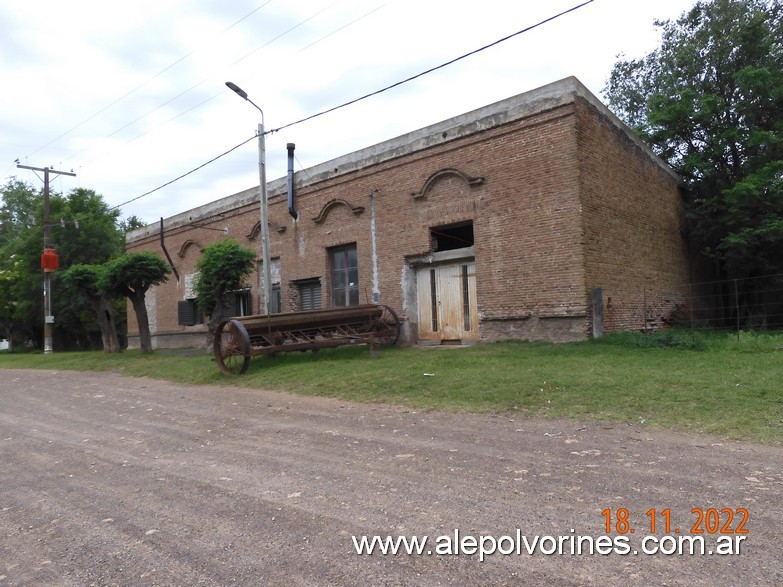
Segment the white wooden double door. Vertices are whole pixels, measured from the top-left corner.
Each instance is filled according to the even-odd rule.
[[[478,319],[476,291],[475,261],[467,261],[452,264],[422,267],[417,272],[418,330],[418,337],[423,340],[454,341],[468,339],[478,339]]]

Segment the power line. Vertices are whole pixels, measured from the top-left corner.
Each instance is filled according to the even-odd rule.
[[[300,49],[300,51],[304,51],[331,36],[338,33],[369,16],[375,12],[386,6],[386,4],[382,4],[344,25]],[[338,1],[319,11],[285,31],[276,37],[237,60],[233,65],[240,62],[253,53],[267,46],[276,40],[287,34],[326,11],[339,2]],[[137,122],[158,109],[187,93],[204,83],[206,79],[182,92],[173,98],[165,102],[153,110],[116,130],[105,138],[109,138],[118,132]],[[207,98],[163,122],[156,128],[159,128],[202,106],[204,104],[216,98],[224,92],[222,91]],[[268,0],[267,2],[226,29],[226,31],[268,4],[273,0]],[[148,134],[151,131],[145,131],[126,142],[130,143]],[[71,157],[72,158],[88,149],[84,149]]]
[[[171,117],[164,122],[163,122],[158,126],[163,126],[200,107],[204,104],[218,97],[223,92],[220,92],[207,98],[185,110]],[[147,135],[150,131],[145,131],[128,140],[125,144],[127,145]],[[92,159],[88,160],[85,164],[88,165],[106,154],[104,153],[98,155]]]
[[[258,47],[247,53],[243,56],[231,63],[232,67],[237,64],[246,59],[255,53],[261,50],[288,34],[297,29],[329,9],[340,1],[338,1],[331,4],[325,8],[315,13],[279,34]]]
[[[308,49],[326,39],[338,33],[369,16],[375,12],[386,6],[386,4],[382,4],[367,12],[355,19],[333,31],[323,36],[302,48],[300,52]]]
[[[197,83],[179,93],[158,105],[154,108],[125,124],[104,137],[106,139],[110,138],[125,129],[145,118],[181,97],[187,94],[207,81],[210,77],[206,77]],[[231,66],[235,65],[248,57],[254,53],[268,46],[306,23],[331,7],[330,6],[314,14],[286,30],[232,63]],[[210,98],[201,102],[196,107],[214,98],[220,94],[216,94]],[[193,53],[191,53],[177,61],[183,60]],[[184,114],[194,108],[192,108],[180,114]],[[177,117],[175,117],[163,124],[166,124]]]
[[[129,200],[108,208],[107,211],[112,211],[147,196],[192,174],[228,154],[259,137],[255,135],[191,170],[159,186]],[[182,57],[151,78],[119,98],[95,114],[64,133],[39,149],[49,145],[53,143],[109,108],[180,62],[186,59],[196,51],[193,51]],[[327,10],[339,2],[340,0],[313,14],[242,57],[233,64],[235,64],[293,31]],[[110,134],[107,138],[124,129],[198,86],[206,79],[193,86],[144,115],[127,124]],[[303,50],[365,18],[385,5],[381,5],[307,46]],[[221,94],[215,94],[163,123],[166,124],[212,100]],[[266,2],[249,13],[221,32],[223,34],[271,2],[272,0]],[[148,133],[143,133],[131,140],[135,140]],[[77,222],[85,217],[81,217],[74,220]],[[270,131],[263,134],[270,134],[275,131]]]
[[[121,207],[140,199],[174,183],[188,176],[228,154],[251,141],[257,138],[257,136],[253,136],[222,153],[193,169],[155,188],[122,203],[114,206],[108,209],[110,211]]]
[[[117,98],[109,104],[66,131],[53,139],[44,145],[40,146],[27,157],[34,155],[39,151],[53,144],[59,140],[98,116],[165,73],[198,52],[197,48],[171,63],[156,74],[146,80]],[[256,12],[272,2],[272,0],[266,0],[265,2],[220,32],[217,36],[222,35],[249,17]],[[109,138],[127,126],[147,116],[156,110],[148,112],[148,113],[115,131],[106,138]],[[159,106],[160,108],[183,94],[180,94],[167,102]]]
[[[448,66],[521,35],[592,3],[595,0],[586,0],[586,1],[493,42],[439,65],[380,89],[309,116],[264,132],[265,135],[272,134],[346,107],[405,84]],[[165,183],[160,186],[113,207],[109,210],[118,208],[140,199],[174,183],[212,163],[254,139],[258,136],[254,136],[228,150],[193,169]]]
[[[153,114],[165,106],[186,95],[209,80],[211,76],[208,76],[136,118],[116,129],[103,138],[107,140],[120,132]],[[228,67],[232,67],[292,32],[337,4],[341,0],[338,0],[325,8],[318,11],[282,32],[258,47],[231,63]],[[42,146],[38,150],[50,145],[80,126],[103,112],[112,106],[198,51],[194,50],[176,61],[151,78],[116,100],[106,107],[46,145]],[[221,94],[215,94],[196,105],[186,110],[157,126],[156,130],[192,110],[215,98]],[[218,36],[223,34],[271,2],[272,0],[267,1],[222,31]],[[68,160],[72,159],[90,149],[86,148],[73,154]],[[129,143],[151,132],[146,131],[125,144]],[[355,20],[360,20],[371,13],[368,13]]]
[[[327,114],[390,90],[438,70],[446,67],[466,58],[488,49],[534,29],[593,2],[595,0],[588,0],[580,4],[530,26],[456,58],[378,90],[336,106],[268,131],[266,133],[273,133]]]

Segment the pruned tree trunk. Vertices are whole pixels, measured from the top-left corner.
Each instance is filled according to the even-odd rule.
[[[96,318],[100,329],[103,347],[104,352],[111,353],[121,352],[118,333],[114,319],[114,309],[111,300],[103,297],[90,297],[89,300],[92,307],[96,314]]]
[[[142,352],[149,353],[153,351],[151,339],[151,335],[147,310],[145,302],[145,295],[142,293],[129,296],[136,315],[139,330],[140,346]]]
[[[99,301],[96,310],[102,338],[104,351],[108,353],[116,353],[121,351],[118,333],[114,316],[114,308],[111,300],[101,297]]]
[[[207,343],[207,348],[211,349],[218,326],[222,320],[223,312],[223,306],[222,299],[219,295],[216,299],[215,306],[210,315],[208,320]]]

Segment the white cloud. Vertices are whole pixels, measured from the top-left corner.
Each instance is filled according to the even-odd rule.
[[[0,6],[0,71],[4,84],[0,114],[0,173],[39,184],[37,177],[14,166],[16,157],[28,165],[76,171],[77,178],[60,178],[54,189],[93,188],[114,206],[162,185],[254,135],[260,114],[223,86],[228,79],[242,86],[264,110],[267,129],[278,127],[384,87],[504,37],[578,4],[576,0],[525,1],[487,0],[478,4],[439,0],[336,0],[219,2],[174,0],[133,2],[13,0]],[[333,113],[267,137],[269,180],[285,175],[285,143],[295,141],[300,164],[310,166],[573,74],[598,96],[619,53],[638,58],[658,46],[653,19],[676,18],[694,4],[687,0],[597,0],[531,31],[405,85]],[[257,185],[257,143],[252,142],[188,177],[122,208],[124,217],[135,214],[150,222]]]

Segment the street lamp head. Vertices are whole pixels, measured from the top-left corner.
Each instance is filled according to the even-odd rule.
[[[262,121],[263,126],[263,110],[259,106],[249,99],[248,94],[238,86],[232,82],[225,82],[225,85],[233,91],[242,98],[248,102],[253,106],[261,113]]]
[[[225,85],[241,97],[246,100],[248,100],[248,94],[238,86],[232,82],[228,81],[229,82],[225,82]]]

